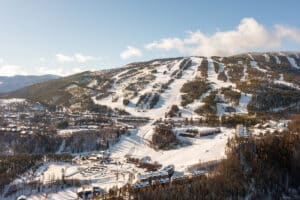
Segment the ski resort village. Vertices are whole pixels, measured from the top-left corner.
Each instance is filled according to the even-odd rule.
[[[120,68],[91,72],[85,72],[36,84],[1,95],[0,106],[0,132],[1,168],[0,180],[1,200],[78,199],[140,199],[141,192],[147,190],[191,184],[195,181],[213,176],[212,171],[218,169],[233,147],[233,141],[241,141],[246,149],[246,141],[259,140],[270,135],[287,132],[291,120],[286,115],[299,112],[300,106],[300,53],[280,52],[276,53],[249,53],[226,57],[184,57],[154,60],[145,62],[132,63]]]

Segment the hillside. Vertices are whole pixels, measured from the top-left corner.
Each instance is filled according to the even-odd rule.
[[[198,115],[210,114],[215,115],[232,112],[243,113],[276,112],[289,109],[295,111],[299,111],[300,87],[300,54],[287,52],[271,53],[249,53],[226,57],[195,57],[160,59],[144,62],[131,63],[121,68],[92,72],[86,72],[41,83],[36,84],[8,93],[1,97],[10,97],[25,98],[48,104],[62,105],[72,109],[88,109],[94,104],[98,104],[122,108],[135,115],[139,115],[139,111],[147,111],[142,114],[152,117],[153,113],[157,116],[162,117],[173,104],[179,105],[183,112]]]
[[[285,170],[285,165],[274,165],[274,169],[270,171],[275,161],[289,159],[293,162],[298,159],[294,145],[299,141],[298,135],[293,136],[292,128],[298,131],[298,120],[291,124],[292,117],[300,113],[300,53],[249,53],[226,57],[201,57],[197,56],[163,59],[128,64],[121,68],[92,72],[84,72],[70,76],[35,84],[3,95],[1,101],[3,117],[0,151],[5,155],[2,159],[10,165],[14,164],[12,154],[25,153],[55,153],[58,159],[43,162],[32,175],[24,173],[42,158],[38,155],[29,158],[22,156],[16,158],[22,160],[32,160],[25,165],[19,161],[18,174],[7,175],[5,167],[2,171],[2,192],[7,199],[13,199],[24,190],[32,191],[32,184],[20,185],[17,175],[26,181],[35,180],[45,180],[35,185],[59,184],[67,180],[66,189],[49,190],[49,197],[56,199],[65,199],[66,194],[75,199],[80,186],[76,182],[87,183],[93,180],[92,185],[104,189],[109,195],[112,190],[126,185],[126,191],[152,199],[160,199],[165,189],[171,195],[178,184],[182,188],[197,188],[195,193],[178,191],[185,195],[191,194],[199,195],[203,190],[199,186],[203,179],[207,187],[217,189],[209,190],[209,194],[226,195],[257,195],[248,188],[265,188],[260,195],[277,183],[282,188],[286,187],[285,183],[291,180],[291,186],[298,183],[294,177],[295,166]],[[45,104],[59,106],[59,112],[53,112],[35,101]],[[26,194],[32,199],[41,199],[44,192],[33,192]],[[175,171],[166,178],[162,173],[167,166],[173,166]],[[75,157],[71,162],[60,153],[71,153]],[[289,178],[270,181],[271,174]],[[210,185],[227,185],[221,190]],[[22,128],[24,124],[34,128],[30,131]],[[9,182],[11,186],[6,190],[3,186]],[[196,185],[184,183],[191,180]],[[258,164],[252,162],[254,156]],[[285,137],[280,144],[280,137]],[[21,128],[14,124],[22,124]],[[154,176],[156,181],[150,181]],[[251,145],[257,143],[262,145]],[[169,187],[165,188],[167,182]]]
[[[36,76],[30,75],[26,76],[21,75],[18,75],[10,77],[6,76],[0,76],[0,93],[9,92],[25,87],[36,83],[44,82],[50,80],[59,78],[59,76],[53,75],[46,75]]]

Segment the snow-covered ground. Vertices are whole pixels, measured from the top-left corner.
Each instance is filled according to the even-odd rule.
[[[135,107],[123,106],[121,98],[118,101],[112,102],[110,97],[99,100],[93,99],[95,103],[106,105],[115,108],[124,108],[133,115],[138,116],[148,117],[152,119],[149,123],[132,133],[130,137],[126,136],[122,136],[121,141],[110,149],[112,158],[124,158],[124,156],[130,154],[138,157],[149,156],[154,160],[164,165],[173,164],[176,166],[176,170],[184,171],[187,166],[199,162],[199,160],[206,161],[224,158],[224,150],[228,137],[232,137],[232,130],[222,128],[223,133],[213,137],[208,137],[191,139],[192,145],[168,151],[156,151],[148,145],[152,135],[153,123],[156,119],[162,118],[172,105],[181,102],[181,95],[180,90],[183,84],[190,80],[193,80],[198,74],[197,68],[202,63],[202,58],[192,57],[192,66],[186,70],[184,70],[181,78],[174,81],[161,95],[159,103],[152,109],[145,110],[144,112],[139,112]],[[182,61],[174,61],[174,65],[169,73],[164,73],[166,66],[164,65],[157,68],[156,79],[142,91],[141,94],[153,90],[152,85],[168,81],[170,74],[178,68],[181,62]],[[213,65],[213,60],[209,58],[208,61],[208,81],[214,83],[212,88],[217,89],[230,86],[235,87],[235,83],[218,80],[218,73],[215,72]],[[242,112],[246,112],[247,105],[251,99],[251,95],[242,94],[238,108]],[[204,96],[209,94],[209,92],[188,106],[190,108],[199,104],[201,100]],[[115,85],[113,91],[121,96],[123,92],[122,89]],[[221,63],[220,71],[224,70],[224,67]],[[190,112],[184,112],[184,114],[189,113],[190,116],[194,113]]]
[[[64,190],[59,191],[54,193],[40,193],[29,196],[27,196],[27,200],[72,200],[77,199],[77,193],[76,195],[77,188],[73,187],[75,188],[68,188]]]
[[[276,56],[275,54],[276,64],[281,64],[281,62],[277,55]]]
[[[279,79],[274,81],[274,83],[285,85],[289,87],[291,87],[299,90],[300,88],[298,85],[288,82],[284,80],[283,74],[281,74]]]
[[[191,57],[192,64],[188,69],[182,70],[182,78],[175,78],[173,82],[163,92],[159,92],[160,87],[155,87],[168,83],[172,77],[171,74],[175,73],[184,59],[177,59],[166,62],[162,62],[158,61],[151,64],[156,66],[155,78],[142,88],[137,96],[130,98],[130,102],[128,106],[123,105],[123,99],[128,98],[128,91],[124,91],[126,87],[138,79],[150,75],[153,68],[143,68],[131,77],[122,79],[130,69],[124,70],[113,77],[114,81],[110,90],[112,94],[107,97],[100,99],[92,98],[94,103],[108,106],[112,108],[124,109],[134,116],[146,117],[150,118],[149,123],[132,130],[130,135],[122,135],[120,141],[114,145],[110,147],[109,151],[114,163],[104,164],[87,161],[88,162],[67,163],[57,162],[45,163],[37,170],[33,176],[34,180],[41,180],[44,184],[61,178],[64,174],[66,178],[78,179],[84,181],[88,184],[93,186],[97,186],[107,190],[116,185],[121,186],[128,183],[130,173],[144,173],[144,170],[126,162],[126,155],[130,155],[137,158],[150,157],[152,162],[157,162],[165,166],[171,164],[175,165],[175,170],[184,173],[188,167],[197,163],[221,159],[225,157],[225,150],[228,139],[234,136],[235,130],[221,127],[221,133],[209,136],[190,138],[178,136],[180,132],[190,128],[202,131],[213,129],[214,127],[189,126],[175,127],[173,131],[177,134],[177,138],[188,144],[179,146],[175,149],[169,150],[155,150],[149,145],[153,134],[154,122],[160,118],[164,118],[165,114],[169,111],[172,105],[179,105],[182,117],[189,118],[198,115],[193,112],[198,106],[203,104],[201,100],[215,90],[231,86],[233,90],[241,93],[241,97],[237,105],[232,106],[232,102],[217,103],[217,116],[224,115],[224,107],[229,106],[234,107],[238,113],[247,113],[247,107],[253,95],[244,93],[236,88],[236,84],[228,80],[226,81],[218,80],[218,74],[224,71],[225,67],[221,62],[217,62],[219,65],[219,73],[215,72],[213,63],[216,62],[212,58],[208,58],[208,75],[207,80],[213,88],[185,107],[180,106],[182,93],[180,91],[182,87],[185,83],[194,79],[200,75],[198,68],[204,58]],[[161,96],[154,108],[141,110],[135,107],[141,94],[158,92]],[[72,199],[76,198],[76,188],[68,188],[57,192],[49,193],[47,199]],[[268,71],[259,66],[251,54],[247,54],[251,59],[251,66],[265,73]],[[37,194],[37,192],[32,192],[27,199],[46,199],[45,194]],[[13,183],[27,182],[31,177],[27,173],[22,176]],[[11,100],[0,100],[0,105],[12,102],[22,102],[22,99],[15,99]],[[68,129],[59,132],[60,135],[67,135],[79,130]],[[291,86],[288,82],[284,81],[283,76],[274,82]],[[98,83],[96,80],[91,80],[87,87],[97,87]],[[244,65],[244,74],[242,81],[247,80],[247,67]],[[254,128],[254,134],[260,134],[260,128]],[[77,85],[71,85],[67,90],[72,90],[76,89]],[[66,143],[62,142],[60,150],[56,153],[60,153]],[[289,59],[292,65],[296,64],[294,58]],[[279,128],[272,124],[271,130]],[[270,59],[269,55],[265,55],[266,60]],[[280,59],[276,56],[276,62],[279,63]]]
[[[221,133],[214,135],[202,137],[189,138],[185,138],[178,136],[179,139],[190,143],[190,145],[178,147],[178,148],[166,151],[156,151],[148,145],[142,137],[143,135],[147,135],[147,131],[151,131],[151,125],[147,125],[140,128],[138,131],[132,132],[131,136],[122,136],[121,141],[110,148],[111,158],[121,164],[99,164],[96,162],[85,162],[74,164],[59,162],[44,163],[34,174],[35,179],[45,183],[49,183],[54,180],[60,180],[64,172],[66,178],[80,179],[93,186],[97,186],[107,190],[115,185],[122,186],[128,182],[130,173],[144,173],[144,171],[131,164],[125,162],[125,155],[130,155],[139,158],[149,156],[153,162],[156,161],[164,166],[174,163],[176,171],[184,172],[191,165],[212,160],[217,160],[225,157],[225,149],[228,138],[233,137],[234,133],[234,129],[221,128]],[[49,193],[47,199],[74,199],[76,196],[76,188],[68,188],[61,191]],[[180,133],[180,132],[190,128],[195,128],[202,131],[215,129],[210,127],[204,127],[186,126],[184,127],[176,128],[174,133]],[[45,193],[41,193],[37,194],[28,195],[28,199],[45,199]],[[89,172],[88,171],[94,167],[97,170]],[[119,173],[117,181],[117,172]]]
[[[268,71],[259,67],[256,61],[252,61],[250,62],[252,67],[257,69],[263,72],[264,73],[265,73]]]
[[[25,99],[17,98],[12,98],[10,99],[0,99],[0,105],[5,105],[13,103],[22,103],[27,101]]]
[[[213,90],[214,89],[218,89],[224,87],[228,87],[230,86],[235,87],[235,84],[229,81],[223,82],[225,81],[219,80],[218,79],[218,73],[215,72],[214,68],[213,59],[209,58],[208,59],[208,78],[207,78],[210,83],[212,83]],[[224,69],[222,64],[221,65],[221,72]]]
[[[271,120],[267,122],[261,125],[262,124],[259,124],[253,127],[252,130],[252,134],[254,135],[258,135],[268,133],[274,133],[276,131],[281,132],[287,130],[288,122],[289,121],[285,120],[276,121]]]
[[[190,67],[182,71],[182,77],[174,80],[160,95],[160,99],[153,109],[147,109],[142,112],[136,109],[135,105],[131,106],[123,106],[124,87],[132,81],[131,79],[126,80],[120,84],[115,81],[110,91],[119,98],[113,102],[111,95],[103,99],[92,98],[95,103],[108,106],[114,108],[124,108],[126,111],[135,116],[148,117],[151,119],[149,123],[136,129],[133,129],[130,136],[123,135],[118,143],[110,147],[111,158],[119,164],[101,164],[92,162],[72,163],[44,163],[31,177],[26,173],[20,181],[38,180],[46,184],[52,181],[61,179],[64,173],[66,178],[78,179],[86,182],[91,185],[100,187],[107,190],[115,185],[122,186],[128,182],[129,173],[143,173],[144,171],[131,164],[125,163],[125,156],[130,155],[141,158],[147,156],[149,156],[153,162],[157,162],[165,166],[174,163],[176,171],[184,172],[186,168],[201,161],[202,162],[224,158],[225,156],[225,148],[228,138],[233,136],[233,130],[222,128],[222,132],[216,135],[203,137],[189,138],[183,138],[178,135],[179,140],[188,141],[190,145],[178,146],[178,148],[166,151],[157,151],[148,145],[153,133],[154,123],[157,119],[164,117],[166,112],[170,110],[171,106],[175,104],[179,105],[181,101],[181,89],[184,83],[194,79],[199,75],[198,68],[203,58],[191,57],[192,63]],[[153,92],[155,85],[161,85],[167,83],[171,78],[171,74],[178,70],[183,59],[172,61],[172,67],[166,71],[168,64],[164,64],[156,68],[155,79],[140,91],[140,95],[149,92]],[[59,192],[48,194],[48,199],[74,199],[76,190],[73,187]],[[231,82],[225,83],[217,79],[217,73],[213,70],[212,60],[209,61],[208,80],[216,83],[213,87],[218,88],[228,85],[233,85]],[[183,117],[188,117],[193,116],[193,111],[184,108],[180,108],[187,111],[183,113]],[[46,198],[41,194],[33,194],[27,199],[41,199]],[[60,135],[72,134],[75,130],[74,129],[59,131]],[[115,80],[118,80],[122,74],[127,73],[123,71],[115,76]],[[89,87],[95,87],[97,83],[91,80]],[[138,97],[129,100],[134,104],[138,101]],[[145,74],[149,73],[149,69],[144,69],[141,73]],[[210,127],[196,127],[200,130],[208,129]],[[116,174],[117,170],[120,175],[117,181]],[[222,65],[220,70],[225,69]],[[60,145],[63,147],[64,143]]]
[[[87,184],[93,186],[99,187],[107,191],[114,186],[120,187],[128,183],[130,173],[138,173],[136,172],[144,173],[142,169],[135,168],[133,164],[123,163],[125,162],[106,164],[101,164],[98,162],[91,162],[77,163],[72,163],[57,162],[45,163],[37,169],[34,175],[25,174],[20,178],[15,181],[14,180],[14,184],[20,184],[35,180],[41,181],[45,184],[49,184],[56,180],[61,180],[64,173],[65,179],[81,180],[82,184]],[[14,195],[10,196],[6,198],[2,197],[1,199],[7,200],[11,200],[16,199],[17,196],[23,195],[27,196],[27,199],[52,199],[59,200],[72,199],[76,199],[77,195],[76,193],[78,188],[75,187],[62,189],[61,188],[44,187],[43,192],[38,192],[35,188],[34,190],[28,188],[20,190]]]
[[[230,129],[222,128],[222,133],[216,135],[197,138],[190,138],[188,139],[191,144],[186,146],[180,147],[176,149],[165,151],[161,150],[157,151],[152,148],[146,144],[141,136],[140,132],[144,132],[148,130],[143,127],[137,134],[133,134],[129,137],[122,137],[121,141],[117,145],[113,146],[110,150],[112,154],[112,158],[123,158],[124,156],[129,154],[135,157],[139,157],[150,156],[152,160],[162,164],[163,166],[171,164],[174,164],[177,171],[184,171],[187,167],[200,161],[207,161],[219,159],[224,158],[225,154],[225,146],[229,137],[232,137],[234,134],[234,130]],[[198,127],[198,129],[206,129],[210,127]],[[150,133],[153,130],[149,130]]]
[[[171,83],[168,89],[167,89],[160,95],[160,99],[156,106],[152,109],[147,109],[142,112],[134,106],[124,106],[122,100],[124,99],[119,97],[117,101],[112,102],[112,97],[110,96],[106,98],[98,100],[94,97],[93,100],[95,103],[109,106],[113,108],[123,108],[132,115],[137,116],[148,117],[152,119],[158,119],[164,116],[164,115],[170,108],[174,104],[181,102],[181,95],[180,90],[183,84],[190,80],[193,80],[197,75],[197,67],[201,62],[201,58],[192,57],[192,66],[188,69],[183,71],[182,78],[178,79]],[[183,60],[179,61],[174,61],[174,65],[171,70],[164,74],[167,65],[163,65],[157,68],[156,78],[141,91],[138,94],[142,94],[153,91],[153,85],[159,84],[166,83],[170,80],[170,76],[174,71],[179,69],[179,65]],[[118,86],[114,85],[113,90],[117,96],[122,97],[124,93],[123,88],[123,84],[119,85]],[[135,104],[138,100],[138,96],[135,98],[130,101]]]
[[[247,107],[250,102],[252,98],[252,95],[251,94],[243,93],[242,91],[241,96],[241,97],[239,101],[239,105],[236,108],[238,112],[243,113],[248,113]]]
[[[287,56],[288,61],[290,62],[291,66],[295,68],[300,69],[300,66],[298,66],[294,58]]]

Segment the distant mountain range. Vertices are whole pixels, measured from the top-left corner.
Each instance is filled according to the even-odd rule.
[[[28,76],[22,75],[18,75],[10,77],[6,76],[0,76],[0,93],[3,93],[13,91],[24,87],[29,86],[33,84],[43,82],[54,79],[59,78],[59,76],[53,75],[43,75],[39,76],[29,75]]]

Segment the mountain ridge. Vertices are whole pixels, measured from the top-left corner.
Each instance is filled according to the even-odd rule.
[[[164,94],[172,84],[178,84],[179,89],[189,82],[198,79],[205,80],[210,87],[209,92],[201,94],[203,96],[193,97],[187,93],[175,90],[180,94],[174,103],[182,106],[182,109],[186,107],[196,114],[209,111],[215,114],[224,113],[224,109],[230,109],[231,106],[238,112],[242,110],[245,112],[269,112],[282,109],[299,107],[300,69],[300,53],[288,52],[265,52],[261,53],[244,53],[226,57],[214,56],[210,57],[198,56],[155,59],[147,61],[129,63],[123,67],[103,70],[92,72],[89,71],[41,83],[39,83],[2,95],[2,98],[26,98],[32,100],[54,105],[61,105],[73,109],[90,109],[95,104],[104,105],[111,107],[120,107],[126,110],[132,110],[131,107],[138,109],[150,110],[158,106]],[[205,97],[213,99],[217,98],[221,99],[220,102],[202,102],[209,100]],[[267,99],[277,106],[264,106],[267,102],[263,99]],[[248,98],[246,105],[234,105],[246,99]],[[182,99],[188,100],[186,105],[181,104]],[[190,74],[188,78],[183,78],[186,73]],[[249,95],[255,97],[250,99]],[[134,110],[132,113],[137,114]]]
[[[6,76],[0,76],[0,93],[3,93],[12,91],[31,85],[35,83],[43,82],[49,80],[59,78],[60,76],[50,74],[47,74],[43,75],[24,75]]]

